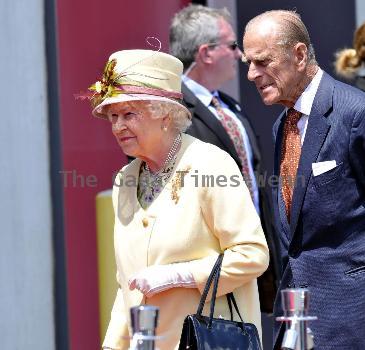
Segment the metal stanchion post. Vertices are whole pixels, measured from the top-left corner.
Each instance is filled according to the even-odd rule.
[[[133,335],[133,337],[131,341],[130,350],[155,350],[155,331],[157,327],[159,308],[151,305],[143,305],[130,308],[131,324]]]
[[[314,349],[314,345],[313,334],[307,326],[308,321],[316,320],[317,316],[308,316],[309,302],[309,289],[297,288],[295,289],[286,289],[281,291],[282,304],[284,315],[276,318],[277,321],[286,322],[286,329],[281,348],[283,350],[307,350]]]

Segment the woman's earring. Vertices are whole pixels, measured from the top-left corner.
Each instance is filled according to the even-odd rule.
[[[167,132],[168,129],[167,126],[163,126],[162,129],[164,132]]]

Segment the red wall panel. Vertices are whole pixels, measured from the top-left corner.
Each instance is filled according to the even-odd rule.
[[[109,0],[105,1],[85,0],[60,0],[57,4],[58,53],[59,57],[61,132],[63,171],[65,199],[64,203],[68,294],[69,334],[71,350],[95,350],[100,348],[99,330],[95,212],[95,197],[97,193],[112,187],[112,174],[127,161],[111,135],[110,126],[107,122],[91,117],[89,103],[73,99],[73,94],[86,90],[89,85],[99,79],[106,60],[112,52],[124,49],[141,48],[150,49],[144,38],[151,36],[159,37],[163,45],[162,51],[168,52],[168,30],[172,15],[190,1],[186,0]]]

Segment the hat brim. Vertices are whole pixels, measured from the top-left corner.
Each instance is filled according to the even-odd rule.
[[[189,110],[182,104],[172,99],[166,97],[150,95],[146,94],[128,94],[124,93],[116,96],[107,98],[100,104],[94,108],[92,112],[93,116],[100,118],[107,119],[107,115],[103,112],[106,105],[117,103],[121,103],[135,101],[157,101],[165,103],[170,103],[176,105],[182,109],[186,114],[187,118],[191,120],[191,114]]]

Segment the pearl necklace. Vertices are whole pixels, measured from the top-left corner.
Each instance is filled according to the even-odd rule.
[[[180,145],[182,139],[181,134],[180,132],[175,139],[168,153],[164,163],[161,169],[155,173],[152,173],[147,163],[145,161],[145,168],[151,177],[152,176],[158,176],[160,171],[166,168],[168,164],[172,161]]]

